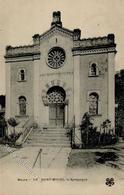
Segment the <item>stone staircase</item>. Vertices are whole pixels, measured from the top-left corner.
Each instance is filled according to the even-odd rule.
[[[63,147],[70,147],[70,144],[69,137],[67,137],[66,130],[63,128],[47,128],[43,130],[41,129],[34,129],[31,133],[27,139],[25,143],[25,145],[32,146],[38,146],[42,147],[45,146],[58,147],[62,146]]]

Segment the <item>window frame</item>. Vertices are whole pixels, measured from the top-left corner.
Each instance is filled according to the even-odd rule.
[[[93,92],[89,94],[89,113],[90,115],[95,116],[98,115],[98,110],[99,110],[99,95],[96,92]],[[95,113],[92,112],[90,112],[91,105],[93,103],[93,98],[92,101],[91,100],[90,98],[91,98],[91,96],[94,96],[95,99],[97,100],[95,100],[95,107],[93,107],[93,110],[95,111]],[[92,103],[91,102],[92,102]]]
[[[98,64],[96,62],[92,62],[89,64],[89,68],[88,72],[89,72],[88,76],[91,77],[99,77],[99,71]],[[96,74],[93,75],[91,71],[91,68],[94,63],[96,66]]]
[[[26,97],[22,95],[23,96],[19,96],[18,99],[19,112],[19,116],[23,116],[22,117],[27,115],[27,101]],[[23,98],[25,101],[25,113],[23,114],[21,114],[20,105],[20,100]]]
[[[87,108],[89,115],[94,117],[98,116],[102,116],[101,107],[101,98],[100,91],[96,90],[91,90],[87,92]],[[90,94],[93,94],[91,93],[96,93],[97,94],[99,98],[98,99],[98,110],[97,114],[94,115],[89,113],[90,99],[89,101]]]
[[[18,80],[17,78],[18,82],[26,82],[27,81],[27,77],[26,70],[25,68],[19,68],[18,73],[17,77],[18,75]],[[22,69],[24,72],[24,80],[21,79],[21,73]]]

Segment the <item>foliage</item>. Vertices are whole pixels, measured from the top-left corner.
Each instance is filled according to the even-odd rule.
[[[123,133],[124,135],[124,69],[122,70],[118,73],[115,76],[115,98],[117,106],[115,110],[115,117],[116,117],[115,119],[116,131],[118,135],[117,129],[119,128],[119,132],[121,128],[121,133],[119,133],[119,136],[124,136]]]
[[[82,145],[83,148],[91,148],[99,146],[103,146],[111,144],[115,144],[117,141],[117,137],[118,136],[114,135],[112,128],[111,130],[111,121],[107,119],[101,125],[100,131],[97,131],[97,128],[93,126],[92,120],[91,116],[87,113],[85,113],[82,119],[81,126],[80,124],[81,129],[81,133]]]
[[[10,141],[13,140],[11,141],[15,143],[17,139],[18,135],[15,130],[15,128],[19,123],[15,118],[11,117],[12,118],[9,118],[7,122],[8,122],[9,125],[13,127],[13,132],[10,136]]]
[[[3,107],[1,108],[5,108],[5,95],[0,95],[0,105]]]
[[[17,121],[15,118],[9,118],[8,121],[7,121],[10,126],[15,127],[20,123],[18,122]]]
[[[6,133],[7,123],[5,119],[3,114],[0,114],[0,137],[6,136],[5,135]]]
[[[19,138],[22,133],[20,132],[18,133],[13,133],[8,136],[6,136],[6,143],[7,141],[10,146],[15,145],[16,140]]]

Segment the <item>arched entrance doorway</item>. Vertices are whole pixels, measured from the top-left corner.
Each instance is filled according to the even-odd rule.
[[[54,86],[50,88],[47,92],[47,96],[49,108],[49,124],[52,126],[59,126],[63,127],[65,124],[65,102],[66,94],[63,88],[59,86]]]

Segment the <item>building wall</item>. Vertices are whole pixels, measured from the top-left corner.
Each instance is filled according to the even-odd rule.
[[[90,92],[94,92],[98,93],[99,97],[99,111],[98,116],[94,116],[95,122],[97,124],[101,123],[102,122],[108,118],[108,61],[107,54],[90,54],[92,55],[87,55],[81,56],[81,60],[80,69],[81,69],[80,74],[80,83],[81,83],[80,88],[81,92],[80,95],[81,113],[82,117],[84,113],[89,111],[89,107],[88,96]],[[95,77],[90,77],[89,74],[90,63],[95,63],[98,65],[99,75]]]
[[[98,93],[99,97],[99,112],[97,116],[94,116],[95,122],[97,126],[101,124],[105,119],[110,119],[114,127],[114,62],[115,48],[109,52],[107,46],[101,50],[97,49],[97,50],[90,48],[89,53],[83,51],[87,48],[82,48],[88,43],[93,44],[90,39],[86,44],[86,40],[77,41],[73,40],[73,36],[67,33],[58,31],[53,32],[48,34],[40,39],[38,35],[37,45],[15,48],[10,47],[7,51],[8,51],[8,57],[6,65],[6,110],[6,117],[19,116],[19,107],[18,100],[19,96],[25,96],[27,101],[27,116],[34,116],[34,118],[40,125],[49,124],[49,106],[44,103],[44,97],[46,97],[48,89],[54,86],[60,86],[65,90],[67,103],[66,107],[66,122],[70,123],[75,114],[76,125],[79,125],[82,117],[84,113],[89,111],[89,106],[88,95],[92,92]],[[64,64],[61,68],[55,69],[49,67],[47,62],[48,54],[49,50],[54,47],[60,47],[64,49],[66,56]],[[91,63],[96,63],[98,67],[99,73],[98,77],[89,77],[89,68]],[[18,70],[24,68],[26,71],[26,81],[22,82],[18,81]],[[104,41],[100,44],[108,44],[108,37],[102,39],[98,38],[98,41]],[[39,52],[39,57],[34,57],[34,53]],[[22,58],[16,56],[15,54],[21,54]],[[73,52],[73,50],[76,46],[76,53]],[[95,41],[98,48],[99,46],[96,40]],[[31,52],[30,56],[27,55]],[[10,59],[11,63],[8,63]],[[68,111],[68,118],[67,116]]]
[[[66,94],[66,96],[68,96],[69,101],[68,105],[69,119],[67,120],[71,121],[73,116],[73,62],[72,51],[71,51],[73,43],[72,39],[65,36],[65,37],[58,34],[56,34],[46,39],[41,41],[40,49],[41,53],[41,58],[39,62],[37,62],[37,63],[39,67],[39,101],[39,105],[38,112],[39,114],[38,121],[40,124],[44,124],[44,123],[48,124],[49,122],[49,107],[44,105],[43,101],[42,100],[43,91],[45,91],[46,94],[48,90],[48,89],[54,85],[60,85],[65,90]],[[64,64],[61,68],[55,69],[50,68],[47,63],[47,56],[50,49],[55,46],[63,48],[65,50],[66,56]]]
[[[23,61],[21,62],[15,62],[11,63],[10,74],[10,116],[19,116],[19,109],[18,98],[21,96],[25,96],[26,98],[26,115],[28,116],[32,116],[34,111],[33,100],[34,100],[33,95],[33,78],[34,80],[33,73],[33,62],[31,61]],[[26,71],[26,81],[19,81],[19,76],[18,76],[20,68],[21,69],[25,69]]]

